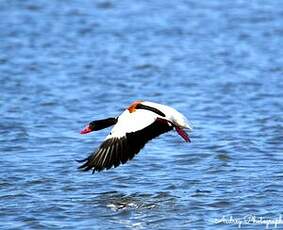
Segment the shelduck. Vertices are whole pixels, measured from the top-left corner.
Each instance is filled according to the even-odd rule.
[[[80,133],[85,134],[106,128],[114,125],[110,133],[95,152],[92,153],[86,158],[77,162],[84,163],[78,168],[84,171],[92,170],[92,173],[106,169],[107,170],[125,163],[133,158],[145,145],[150,140],[162,134],[175,129],[180,136],[187,142],[191,142],[189,137],[185,130],[185,129],[192,130],[185,116],[173,108],[165,105],[147,101],[135,101],[119,116],[90,122]]]

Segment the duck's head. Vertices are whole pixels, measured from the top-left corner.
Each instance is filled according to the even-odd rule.
[[[81,130],[80,134],[86,134],[95,131],[103,129],[113,125],[117,123],[117,118],[106,118],[108,119],[96,120],[91,122],[82,130]]]

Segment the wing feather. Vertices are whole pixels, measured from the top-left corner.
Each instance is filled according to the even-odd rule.
[[[96,171],[100,171],[105,169],[109,169],[114,166],[115,167],[119,166],[121,163],[123,164],[130,160],[144,147],[147,142],[156,137],[173,129],[173,127],[165,120],[158,118],[157,117],[153,123],[142,129],[134,132],[126,132],[124,136],[120,137],[115,137],[107,138],[100,146],[97,151],[91,154],[79,168],[84,171],[92,169],[94,173]]]

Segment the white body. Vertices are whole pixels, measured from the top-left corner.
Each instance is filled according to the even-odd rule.
[[[114,137],[123,137],[127,133],[134,132],[142,129],[148,126],[154,122],[158,118],[166,119],[171,122],[175,125],[179,127],[184,129],[188,129],[193,130],[190,126],[188,121],[185,116],[173,108],[168,106],[152,102],[145,101],[140,103],[147,106],[153,107],[159,110],[165,114],[165,117],[159,115],[151,111],[143,109],[138,109],[132,113],[127,109],[119,116],[118,121],[111,131],[111,133],[105,138],[108,139]]]

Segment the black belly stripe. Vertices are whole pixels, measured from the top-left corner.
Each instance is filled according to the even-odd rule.
[[[153,112],[163,117],[165,117],[165,114],[159,110],[153,107],[141,104],[139,104],[134,108],[139,109],[145,109]]]

